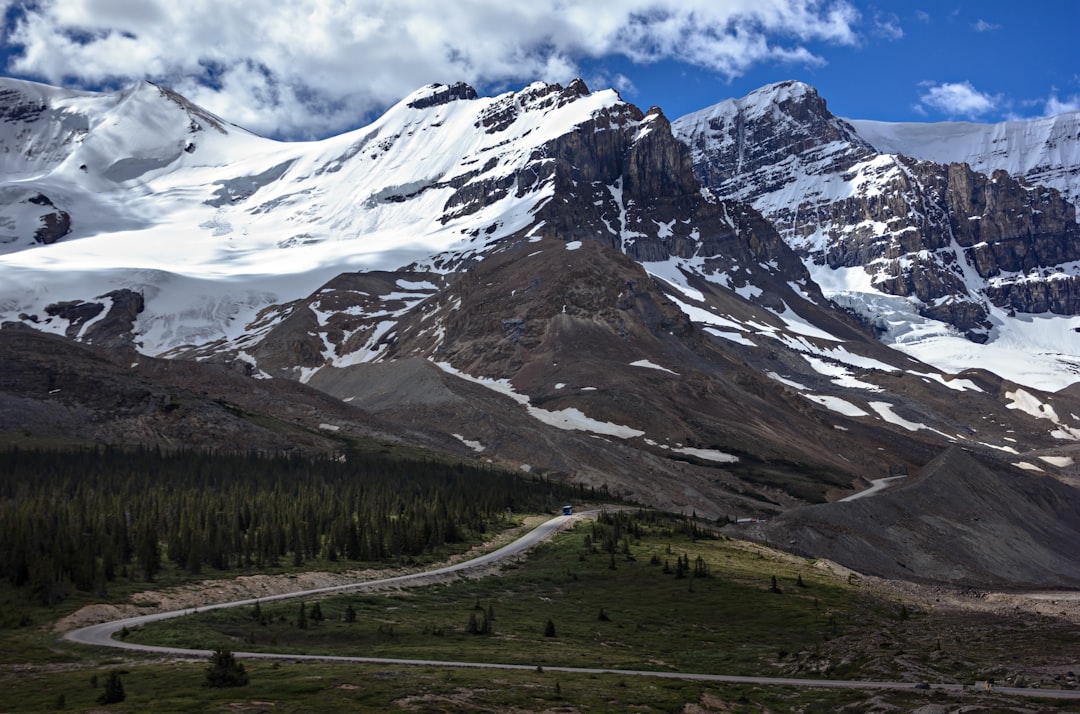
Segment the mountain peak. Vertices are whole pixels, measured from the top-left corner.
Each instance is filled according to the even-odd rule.
[[[770,97],[777,101],[782,101],[786,99],[800,99],[820,96],[816,88],[798,80],[784,80],[784,81],[767,84],[749,93],[743,100],[751,97],[766,96]]]

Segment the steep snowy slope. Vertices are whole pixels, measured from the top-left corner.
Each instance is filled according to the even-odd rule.
[[[861,314],[882,332],[883,339],[947,370],[957,371],[976,363],[991,364],[1011,379],[1056,390],[1078,379],[1074,328],[1080,327],[1080,234],[1075,207],[1054,190],[1022,184],[1001,170],[988,177],[962,164],[946,165],[880,152],[848,122],[833,116],[814,88],[794,81],[764,87],[743,98],[726,101],[673,122],[674,131],[691,147],[695,172],[717,196],[748,201],[774,224],[787,243],[797,250],[827,295]],[[1046,160],[1070,161],[1078,143],[1060,139],[1060,152]],[[986,345],[956,348],[960,338]]]
[[[847,120],[861,138],[881,153],[902,154],[913,158],[941,163],[968,163],[973,170],[988,174],[1000,169],[1016,177],[1024,177],[1030,183],[1056,188],[1075,205],[1080,199],[1080,112],[1070,112],[1047,118],[987,124],[962,122],[922,123],[894,123],[864,120]]]

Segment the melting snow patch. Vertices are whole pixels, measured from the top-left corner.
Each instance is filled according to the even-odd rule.
[[[843,399],[827,395],[803,394],[802,396],[844,416],[855,417],[869,416],[868,413],[851,403]]]
[[[576,250],[582,247],[582,241],[571,241],[565,244],[566,250],[571,251]]]
[[[1053,406],[1042,402],[1033,395],[1021,388],[1013,392],[1006,392],[1005,396],[1012,401],[1005,406],[1010,409],[1018,409],[1036,418],[1049,420],[1059,428],[1051,431],[1051,436],[1058,439],[1067,440],[1080,440],[1080,430],[1065,424],[1059,419]]]
[[[794,310],[785,304],[785,310],[781,312],[770,310],[774,314],[786,324],[788,330],[794,333],[829,341],[840,342],[839,338],[811,324],[800,316],[796,314]]]
[[[968,390],[980,392],[984,391],[970,380],[966,379],[946,379],[942,374],[936,373],[926,373],[911,371],[910,374],[937,382],[951,389],[958,391],[968,391]]]
[[[641,436],[646,432],[626,426],[607,422],[602,422],[588,417],[576,408],[568,408],[557,411],[549,411],[530,406],[528,410],[531,416],[542,422],[554,427],[566,430],[579,430],[626,439]]]
[[[432,362],[444,371],[502,394],[525,406],[530,416],[551,426],[566,430],[579,430],[626,439],[644,435],[643,431],[626,426],[592,419],[576,408],[568,408],[557,411],[550,411],[531,406],[529,397],[516,392],[509,380],[474,377],[454,368],[448,362]]]
[[[409,281],[402,279],[398,279],[396,282],[397,287],[407,291],[424,290],[437,290],[437,286],[427,281]]]
[[[950,440],[955,440],[954,437],[943,433],[924,424],[909,421],[901,417],[893,412],[893,405],[887,402],[870,402],[869,405],[882,419],[910,431],[927,430],[941,435]]]
[[[799,383],[784,377],[774,372],[767,372],[766,374],[768,377],[785,385],[801,391],[807,391],[809,388]]]
[[[748,283],[745,286],[731,288],[735,293],[747,300],[751,300],[755,298],[759,297],[763,294],[763,290],[755,285]]]
[[[1018,454],[1021,453],[1014,448],[1009,446],[1001,446],[983,442],[976,442],[983,446],[1016,455],[1020,455]]]
[[[755,343],[738,333],[728,332],[709,327],[705,327],[705,331],[715,336],[746,346],[753,347],[757,346]]]
[[[1058,418],[1053,407],[1042,402],[1033,395],[1022,389],[1018,389],[1013,392],[1006,392],[1006,397],[1012,401],[1005,406],[1010,409],[1018,409],[1032,416],[1042,419],[1048,419],[1057,423]]]
[[[310,367],[301,367],[300,372],[299,381],[304,384],[306,384],[314,374],[318,372],[322,368],[321,367],[308,368]]]
[[[689,286],[686,275],[680,269],[681,262],[674,260],[658,262],[650,262],[642,264],[648,274],[655,278],[659,278],[691,300],[704,301],[704,294],[700,291]],[[687,306],[677,302],[682,310],[687,313]],[[698,319],[688,313],[692,319]],[[701,308],[693,308],[699,310]]]
[[[319,423],[319,429],[326,431],[335,432],[340,431],[340,426],[335,425],[326,423]]]
[[[700,458],[706,460],[724,463],[734,463],[739,461],[737,456],[714,450],[685,447],[671,449],[671,451]]]
[[[1065,456],[1038,456],[1039,460],[1043,461],[1051,465],[1061,468],[1071,466],[1074,462],[1073,458]]]
[[[630,363],[631,366],[641,367],[653,369],[666,372],[678,376],[679,373],[651,362],[651,361],[643,359]]]
[[[461,435],[455,433],[451,435],[460,441],[474,451],[479,452],[483,452],[486,448],[479,441],[466,439]]]
[[[1035,465],[1025,461],[1021,461],[1013,464],[1015,466],[1019,468],[1024,470],[1042,473],[1043,469]]]
[[[873,392],[879,392],[884,391],[878,386],[858,379],[845,367],[829,363],[819,358],[804,354],[803,356],[815,371],[826,376],[835,377],[831,381],[839,387],[861,389]]]

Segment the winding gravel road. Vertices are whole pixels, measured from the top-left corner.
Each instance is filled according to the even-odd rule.
[[[559,516],[545,522],[506,546],[467,561],[422,572],[369,581],[306,590],[126,618],[75,629],[64,634],[65,640],[85,645],[118,648],[168,656],[206,659],[213,653],[209,650],[188,649],[138,644],[114,639],[114,635],[125,627],[129,629],[153,622],[218,609],[248,606],[279,600],[397,586],[419,585],[428,583],[439,576],[485,569],[522,553],[567,527],[575,520],[594,516],[600,511],[587,511],[571,516]],[[908,682],[839,680],[763,677],[658,671],[550,666],[544,665],[542,671],[589,674],[609,674],[757,685],[878,690],[882,689],[901,690],[931,689],[958,692],[975,691],[973,687],[956,684],[921,684]],[[432,666],[467,668],[536,671],[540,666],[534,665],[344,656],[243,652],[234,652],[235,657],[248,659]],[[998,687],[993,690],[996,694],[1061,699],[1080,699],[1080,690],[1027,689]]]

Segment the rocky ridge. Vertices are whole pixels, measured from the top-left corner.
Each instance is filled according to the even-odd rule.
[[[820,271],[853,268],[864,270],[875,290],[911,299],[921,315],[952,324],[970,339],[985,342],[992,327],[989,316],[991,306],[1019,312],[1076,315],[1080,308],[1074,297],[1080,284],[1080,245],[1075,208],[1057,189],[1029,184],[1000,170],[987,177],[963,163],[940,164],[879,152],[848,122],[832,115],[815,89],[795,81],[767,86],[741,99],[727,101],[675,121],[675,132],[692,147],[695,172],[715,195],[749,202],[777,227],[784,239]]]

